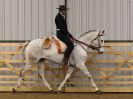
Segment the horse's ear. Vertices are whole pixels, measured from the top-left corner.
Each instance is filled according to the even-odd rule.
[[[98,34],[100,35],[101,31],[100,30]]]
[[[103,30],[101,34],[101,35],[105,35],[105,30]]]

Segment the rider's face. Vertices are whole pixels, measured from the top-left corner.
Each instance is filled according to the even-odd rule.
[[[62,15],[66,15],[66,10],[63,10],[61,11]]]

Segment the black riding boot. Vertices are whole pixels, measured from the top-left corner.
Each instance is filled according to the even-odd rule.
[[[65,56],[64,57],[62,61],[63,66],[64,65],[68,65],[68,62],[69,58]]]
[[[67,65],[68,65],[69,58],[71,53],[74,48],[73,44],[72,46],[68,46],[65,52],[64,53],[64,57],[62,63],[62,64]]]

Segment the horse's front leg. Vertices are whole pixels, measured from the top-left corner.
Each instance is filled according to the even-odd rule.
[[[96,92],[100,90],[99,89],[95,83],[92,77],[92,76],[87,69],[85,64],[83,63],[76,65],[78,69],[79,68],[86,76],[87,74],[87,76],[90,80],[92,84],[92,85],[94,88]]]
[[[61,91],[62,88],[66,82],[70,77],[73,72],[74,68],[75,67],[68,67],[67,73],[65,78],[63,82],[59,85],[58,90],[59,91]]]

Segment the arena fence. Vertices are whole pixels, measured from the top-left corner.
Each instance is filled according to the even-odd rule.
[[[99,89],[103,92],[133,92],[133,42],[117,42],[119,41],[114,42],[110,42],[106,41],[105,46],[105,51],[103,54],[99,54],[96,52],[89,52],[88,55],[89,59],[86,63],[88,69],[92,75],[96,84],[98,85]],[[13,89],[17,83],[17,81],[19,76],[19,72],[23,67],[24,69],[25,62],[20,55],[20,54],[24,54],[17,48],[23,43],[9,42],[1,42],[0,45],[0,91],[12,91],[12,87]],[[63,89],[64,92],[94,92],[94,90],[91,85],[89,79],[81,72],[77,69],[75,67],[75,70],[72,76]],[[38,67],[34,66],[25,76],[21,86],[17,91],[40,91],[47,92],[48,90],[45,86],[40,78],[39,79],[38,72]],[[63,80],[67,69],[57,64],[46,61],[45,66],[45,75],[47,80],[54,90],[57,90],[58,86]]]

